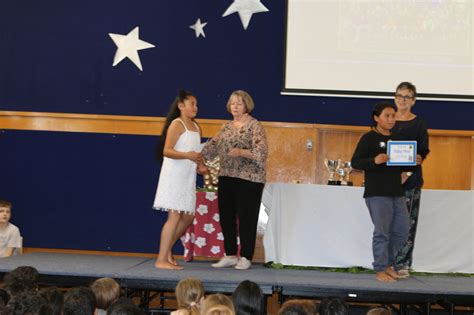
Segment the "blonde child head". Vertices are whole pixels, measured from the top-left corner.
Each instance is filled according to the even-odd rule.
[[[183,309],[189,310],[189,314],[200,314],[198,309],[202,300],[204,297],[204,288],[201,280],[192,278],[186,278],[179,281],[175,289],[175,293],[178,304],[178,308]]]
[[[203,302],[201,306],[201,315],[235,315],[235,311],[233,303],[231,299],[225,295],[221,294],[213,294],[206,297]]]
[[[120,297],[121,291],[120,286],[117,281],[111,278],[101,278],[94,281],[90,287],[94,294],[96,301],[96,308],[105,310],[114,302]]]
[[[382,307],[371,308],[367,313],[367,315],[391,315],[392,313],[389,309]]]

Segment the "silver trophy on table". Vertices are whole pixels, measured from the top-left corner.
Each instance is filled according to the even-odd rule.
[[[339,168],[341,161],[340,159],[334,160],[329,159],[325,158],[324,161],[324,163],[329,172],[329,176],[327,184],[330,185],[338,185],[338,182],[336,178],[336,173]]]
[[[349,186],[353,186],[353,182],[351,181],[350,180],[349,174],[350,174],[353,168],[352,169],[351,162],[349,161],[344,161],[346,162],[342,162],[337,170],[337,172],[340,177],[340,185]]]

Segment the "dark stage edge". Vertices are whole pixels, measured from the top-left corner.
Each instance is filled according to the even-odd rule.
[[[112,277],[119,281],[124,288],[130,289],[164,291],[173,291],[178,281],[188,277],[198,278],[202,280],[207,292],[231,293],[241,281],[251,280],[259,284],[265,294],[269,295],[276,292],[284,297],[291,296],[312,298],[333,297],[340,297],[350,301],[390,303],[449,303],[460,306],[474,306],[474,278],[454,276],[415,276],[392,283],[382,283],[375,280],[374,274],[359,274],[306,270],[286,270],[266,268],[260,264],[254,264],[250,270],[238,270],[231,268],[212,268],[209,262],[182,262],[183,270],[159,270],[154,267],[154,259],[135,257],[50,253],[37,252],[0,259],[0,273],[4,274],[19,266],[33,266],[40,272],[42,284],[61,286],[71,286],[88,285],[94,280],[101,277]]]

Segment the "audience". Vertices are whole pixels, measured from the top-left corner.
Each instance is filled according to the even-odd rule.
[[[170,314],[173,315],[199,315],[199,308],[201,303],[204,298],[204,288],[201,280],[192,278],[187,278],[179,281],[175,289],[175,293],[178,304],[178,309]]]
[[[63,295],[62,291],[56,287],[43,288],[38,291],[38,272],[34,267],[26,266],[21,266],[7,273],[4,278],[5,289],[0,289],[0,315],[6,314],[11,315],[119,315],[144,315],[145,311],[134,304],[132,300],[127,298],[120,298],[121,290],[119,283],[111,278],[101,278],[94,281],[89,288],[85,287],[76,287],[69,290]],[[266,315],[265,299],[261,289],[257,283],[249,280],[242,281],[233,292],[232,299],[225,295],[217,293],[204,297],[205,292],[202,280],[193,278],[185,278],[178,282],[175,291],[178,307],[171,315]],[[346,302],[338,298],[322,300],[318,309],[316,301],[299,299],[286,301],[279,310],[278,315],[348,315],[349,307]],[[367,315],[392,315],[389,309],[379,307],[368,310]]]
[[[312,300],[295,299],[293,300],[289,300],[284,302],[278,313],[278,315],[318,315],[318,310],[316,302]]]
[[[213,294],[206,297],[203,302],[201,306],[201,315],[235,315],[235,310],[231,299],[225,295],[217,293],[219,294]]]
[[[121,292],[120,286],[117,281],[111,278],[101,278],[94,281],[90,287],[92,289],[95,299],[96,315],[104,315],[111,304],[119,299]]]
[[[264,296],[261,289],[257,283],[247,280],[240,283],[235,290],[232,296],[233,301],[235,309],[237,315],[265,315],[265,301]]]

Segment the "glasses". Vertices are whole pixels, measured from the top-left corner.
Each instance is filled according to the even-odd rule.
[[[398,94],[397,95],[396,93],[395,98],[399,100],[404,100],[404,101],[408,100],[412,100],[415,98],[412,96],[405,96]]]

